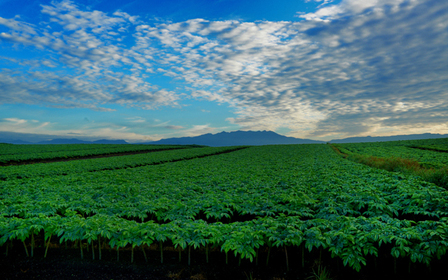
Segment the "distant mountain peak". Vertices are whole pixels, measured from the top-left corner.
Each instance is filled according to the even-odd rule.
[[[243,131],[239,130],[228,132],[224,131],[214,134],[210,133],[192,137],[183,137],[163,139],[155,142],[150,142],[150,144],[168,144],[189,145],[193,144],[211,146],[230,146],[253,145],[263,145],[286,144],[310,144],[325,143],[322,141],[318,141],[306,139],[302,139],[280,135],[272,131]]]

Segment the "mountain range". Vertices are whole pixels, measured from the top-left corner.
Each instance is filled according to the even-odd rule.
[[[229,146],[252,145],[261,145],[284,144],[311,144],[324,143],[326,142],[313,140],[290,137],[283,136],[271,131],[236,131],[232,132],[222,132],[215,134],[211,134],[211,133],[193,137],[186,137],[162,139],[148,144],[172,144],[187,145],[192,144],[212,146]]]
[[[144,144],[166,144],[189,145],[193,144],[211,146],[228,146],[251,145],[295,144],[314,144],[325,143],[325,141],[321,141],[283,136],[271,131],[234,131],[232,132],[223,132],[212,134],[211,133],[198,136],[190,137],[169,138],[151,142],[143,143]],[[28,134],[24,134],[7,132],[0,132],[0,143],[23,144],[130,144],[124,140],[109,140],[105,139],[97,140],[82,140],[75,138],[54,138],[50,140],[32,141],[41,138],[42,140],[42,134],[35,138]],[[369,142],[387,141],[410,140],[422,139],[441,138],[448,137],[448,135],[425,133],[427,134],[418,134],[391,136],[373,137],[369,136],[365,137],[353,137],[328,141],[331,143],[346,143]],[[51,138],[47,136],[47,139]]]

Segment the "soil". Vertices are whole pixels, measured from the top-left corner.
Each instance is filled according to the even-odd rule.
[[[21,243],[17,241],[7,257],[3,254],[0,258],[1,279],[147,279],[151,280],[172,279],[191,279],[195,280],[216,279],[270,279],[281,280],[285,279],[287,273],[278,267],[274,259],[272,265],[264,268],[256,266],[245,260],[238,267],[238,260],[229,254],[229,264],[225,265],[225,254],[220,252],[211,252],[208,265],[205,261],[205,254],[192,252],[191,256],[192,264],[188,265],[187,253],[183,252],[182,259],[179,263],[178,252],[169,249],[164,251],[164,264],[160,263],[160,252],[156,250],[146,250],[148,261],[147,263],[141,250],[134,250],[134,263],[131,263],[131,250],[121,250],[118,262],[116,250],[102,250],[102,259],[98,261],[98,252],[96,252],[96,260],[92,259],[91,251],[87,252],[84,247],[84,258],[80,259],[80,249],[54,249],[50,248],[47,257],[43,258],[45,248],[35,248],[34,257],[27,257]],[[4,253],[5,246],[2,246]]]
[[[6,245],[0,247],[0,279],[136,279],[162,280],[171,279],[212,280],[210,279],[253,280],[326,279],[340,280],[407,279],[418,277],[415,279],[446,279],[448,275],[448,270],[444,264],[446,260],[436,262],[429,268],[421,264],[413,264],[409,266],[407,260],[399,260],[396,264],[396,273],[394,271],[392,258],[383,261],[379,268],[365,266],[359,273],[345,266],[340,261],[324,254],[321,260],[322,264],[330,278],[317,278],[318,264],[312,261],[318,256],[308,255],[303,269],[298,252],[288,252],[290,267],[286,269],[284,251],[279,248],[272,248],[269,264],[265,264],[267,252],[260,252],[259,265],[244,259],[239,265],[239,259],[229,252],[229,263],[225,264],[225,254],[217,250],[210,252],[209,263],[205,261],[204,251],[192,250],[191,257],[191,265],[188,265],[188,258],[186,250],[182,253],[182,259],[179,263],[179,253],[172,248],[164,248],[164,264],[160,263],[160,252],[155,248],[146,249],[147,263],[141,250],[134,250],[134,262],[131,264],[131,249],[121,250],[118,262],[116,250],[102,249],[102,259],[98,261],[98,252],[96,247],[94,260],[91,253],[84,248],[84,256],[81,260],[79,248],[49,248],[47,257],[43,258],[46,249],[42,247],[34,249],[34,257],[27,257],[22,242],[15,241],[12,248],[9,248],[8,257],[5,253]]]

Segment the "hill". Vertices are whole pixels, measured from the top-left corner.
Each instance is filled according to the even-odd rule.
[[[222,132],[215,134],[208,134],[192,137],[169,138],[147,143],[150,144],[166,144],[189,145],[194,144],[212,146],[216,147],[223,146],[257,145],[289,144],[313,144],[324,143],[326,142],[313,140],[290,137],[283,136],[271,131],[235,131],[233,132]]]

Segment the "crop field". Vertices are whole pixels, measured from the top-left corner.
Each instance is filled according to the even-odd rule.
[[[368,143],[332,144],[331,146],[337,153],[350,160],[376,168],[417,176],[424,180],[435,184],[448,190],[448,138],[440,138],[438,139],[415,140]]]
[[[381,157],[396,157],[415,160],[426,166],[433,167],[442,167],[448,165],[448,138],[440,138],[438,139],[416,140],[382,142],[364,143],[360,143],[338,144],[337,146],[344,148],[352,153]]]
[[[430,275],[435,272],[447,276],[448,222],[448,191],[415,175],[373,168],[347,159],[336,153],[329,144],[226,147],[161,146],[103,145],[63,145],[44,146],[0,145],[0,159],[3,163],[32,160],[53,154],[58,158],[93,154],[127,152],[131,149],[149,151],[140,154],[59,162],[1,166],[0,171],[0,240],[3,268],[11,279],[31,277],[35,266],[17,269],[16,261],[24,264],[24,260],[65,258],[94,261],[99,266],[106,262],[169,267],[170,271],[157,278],[129,278],[134,279],[229,279],[219,271],[232,271],[234,279],[373,279],[390,276]],[[448,146],[445,140],[348,144],[336,145],[344,152],[378,156],[408,157],[411,152],[414,159],[440,168],[446,167],[448,154],[442,152]]]
[[[92,157],[100,155],[110,155],[127,152],[131,153],[163,150],[179,148],[186,148],[181,146],[161,145],[157,146],[153,145],[126,145],[94,144],[87,145],[85,144],[38,145],[23,145],[1,144],[0,142],[0,164],[6,165],[19,164],[28,161],[33,161],[58,160],[70,158],[79,158]]]

